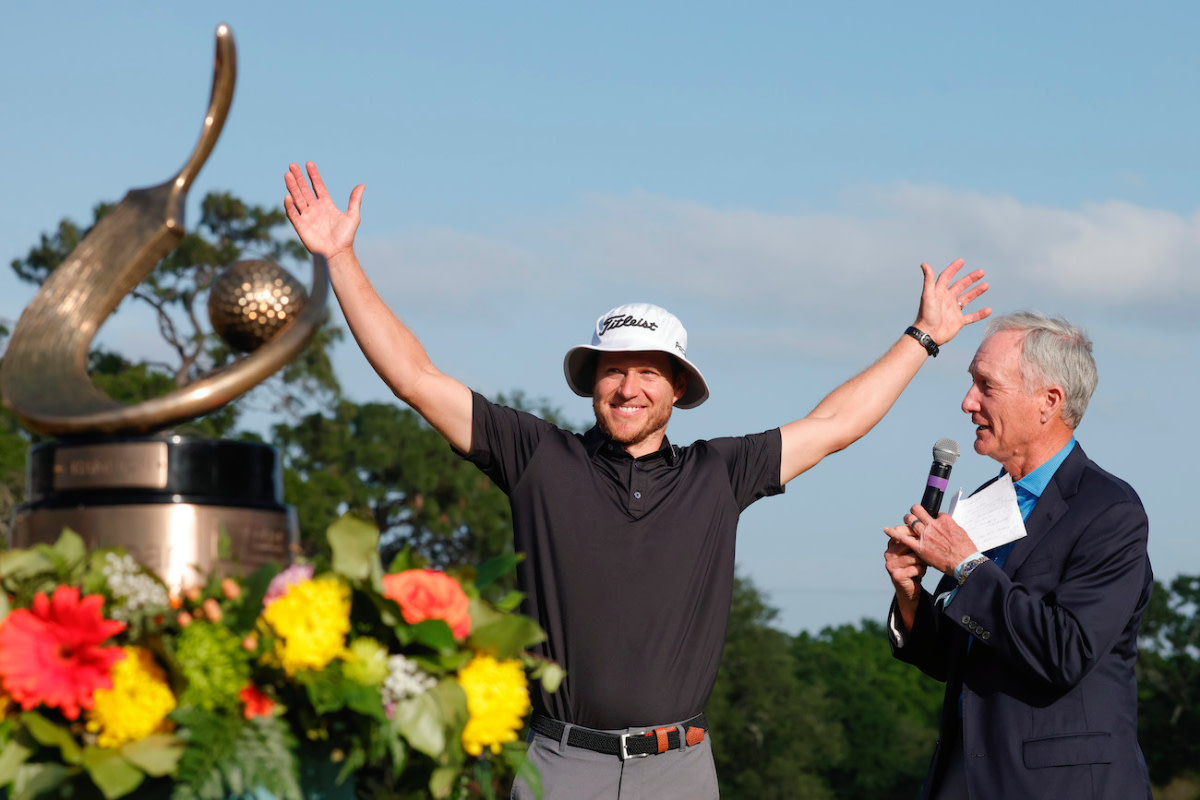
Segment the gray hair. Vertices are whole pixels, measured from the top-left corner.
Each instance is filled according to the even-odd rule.
[[[1024,390],[1028,393],[1043,387],[1058,385],[1063,389],[1065,396],[1061,417],[1070,428],[1075,429],[1081,421],[1098,381],[1098,372],[1092,353],[1092,342],[1083,331],[1060,317],[1051,317],[1036,311],[1023,311],[994,318],[987,325],[984,336],[985,340],[997,332],[1011,330],[1023,332],[1020,367]]]

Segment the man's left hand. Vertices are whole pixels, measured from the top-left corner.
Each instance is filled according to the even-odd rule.
[[[951,575],[959,564],[978,550],[965,530],[957,524],[949,514],[942,513],[935,520],[921,505],[914,505],[910,514],[906,515],[904,524],[891,528],[885,527],[884,532],[894,541],[909,548],[923,562],[947,575]]]

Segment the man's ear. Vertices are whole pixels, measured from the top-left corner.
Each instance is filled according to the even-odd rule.
[[[1044,390],[1044,402],[1042,414],[1042,423],[1061,417],[1065,401],[1065,391],[1059,385],[1051,385]]]
[[[673,382],[674,394],[674,402],[678,402],[682,398],[686,391],[688,383],[688,373],[682,369],[678,369]]]

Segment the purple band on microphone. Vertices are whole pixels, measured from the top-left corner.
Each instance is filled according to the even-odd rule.
[[[941,491],[945,492],[948,486],[948,479],[935,476],[931,474],[928,478],[927,486],[933,487]]]

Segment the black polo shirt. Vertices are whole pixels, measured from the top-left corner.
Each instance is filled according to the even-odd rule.
[[[740,512],[761,497],[784,492],[779,480],[782,441],[778,429],[755,435],[700,441],[683,448],[666,443],[655,453],[635,459],[595,428],[583,435],[567,432],[531,415],[494,404],[474,394],[472,448],[468,457],[511,498],[516,550],[527,555],[518,568],[519,587],[526,595],[521,611],[535,619],[549,635],[539,652],[564,666],[568,675],[559,691],[548,695],[533,687],[534,709],[561,720],[600,729],[655,725],[687,719],[703,710],[717,675],[729,612],[734,572],[736,527]]]

